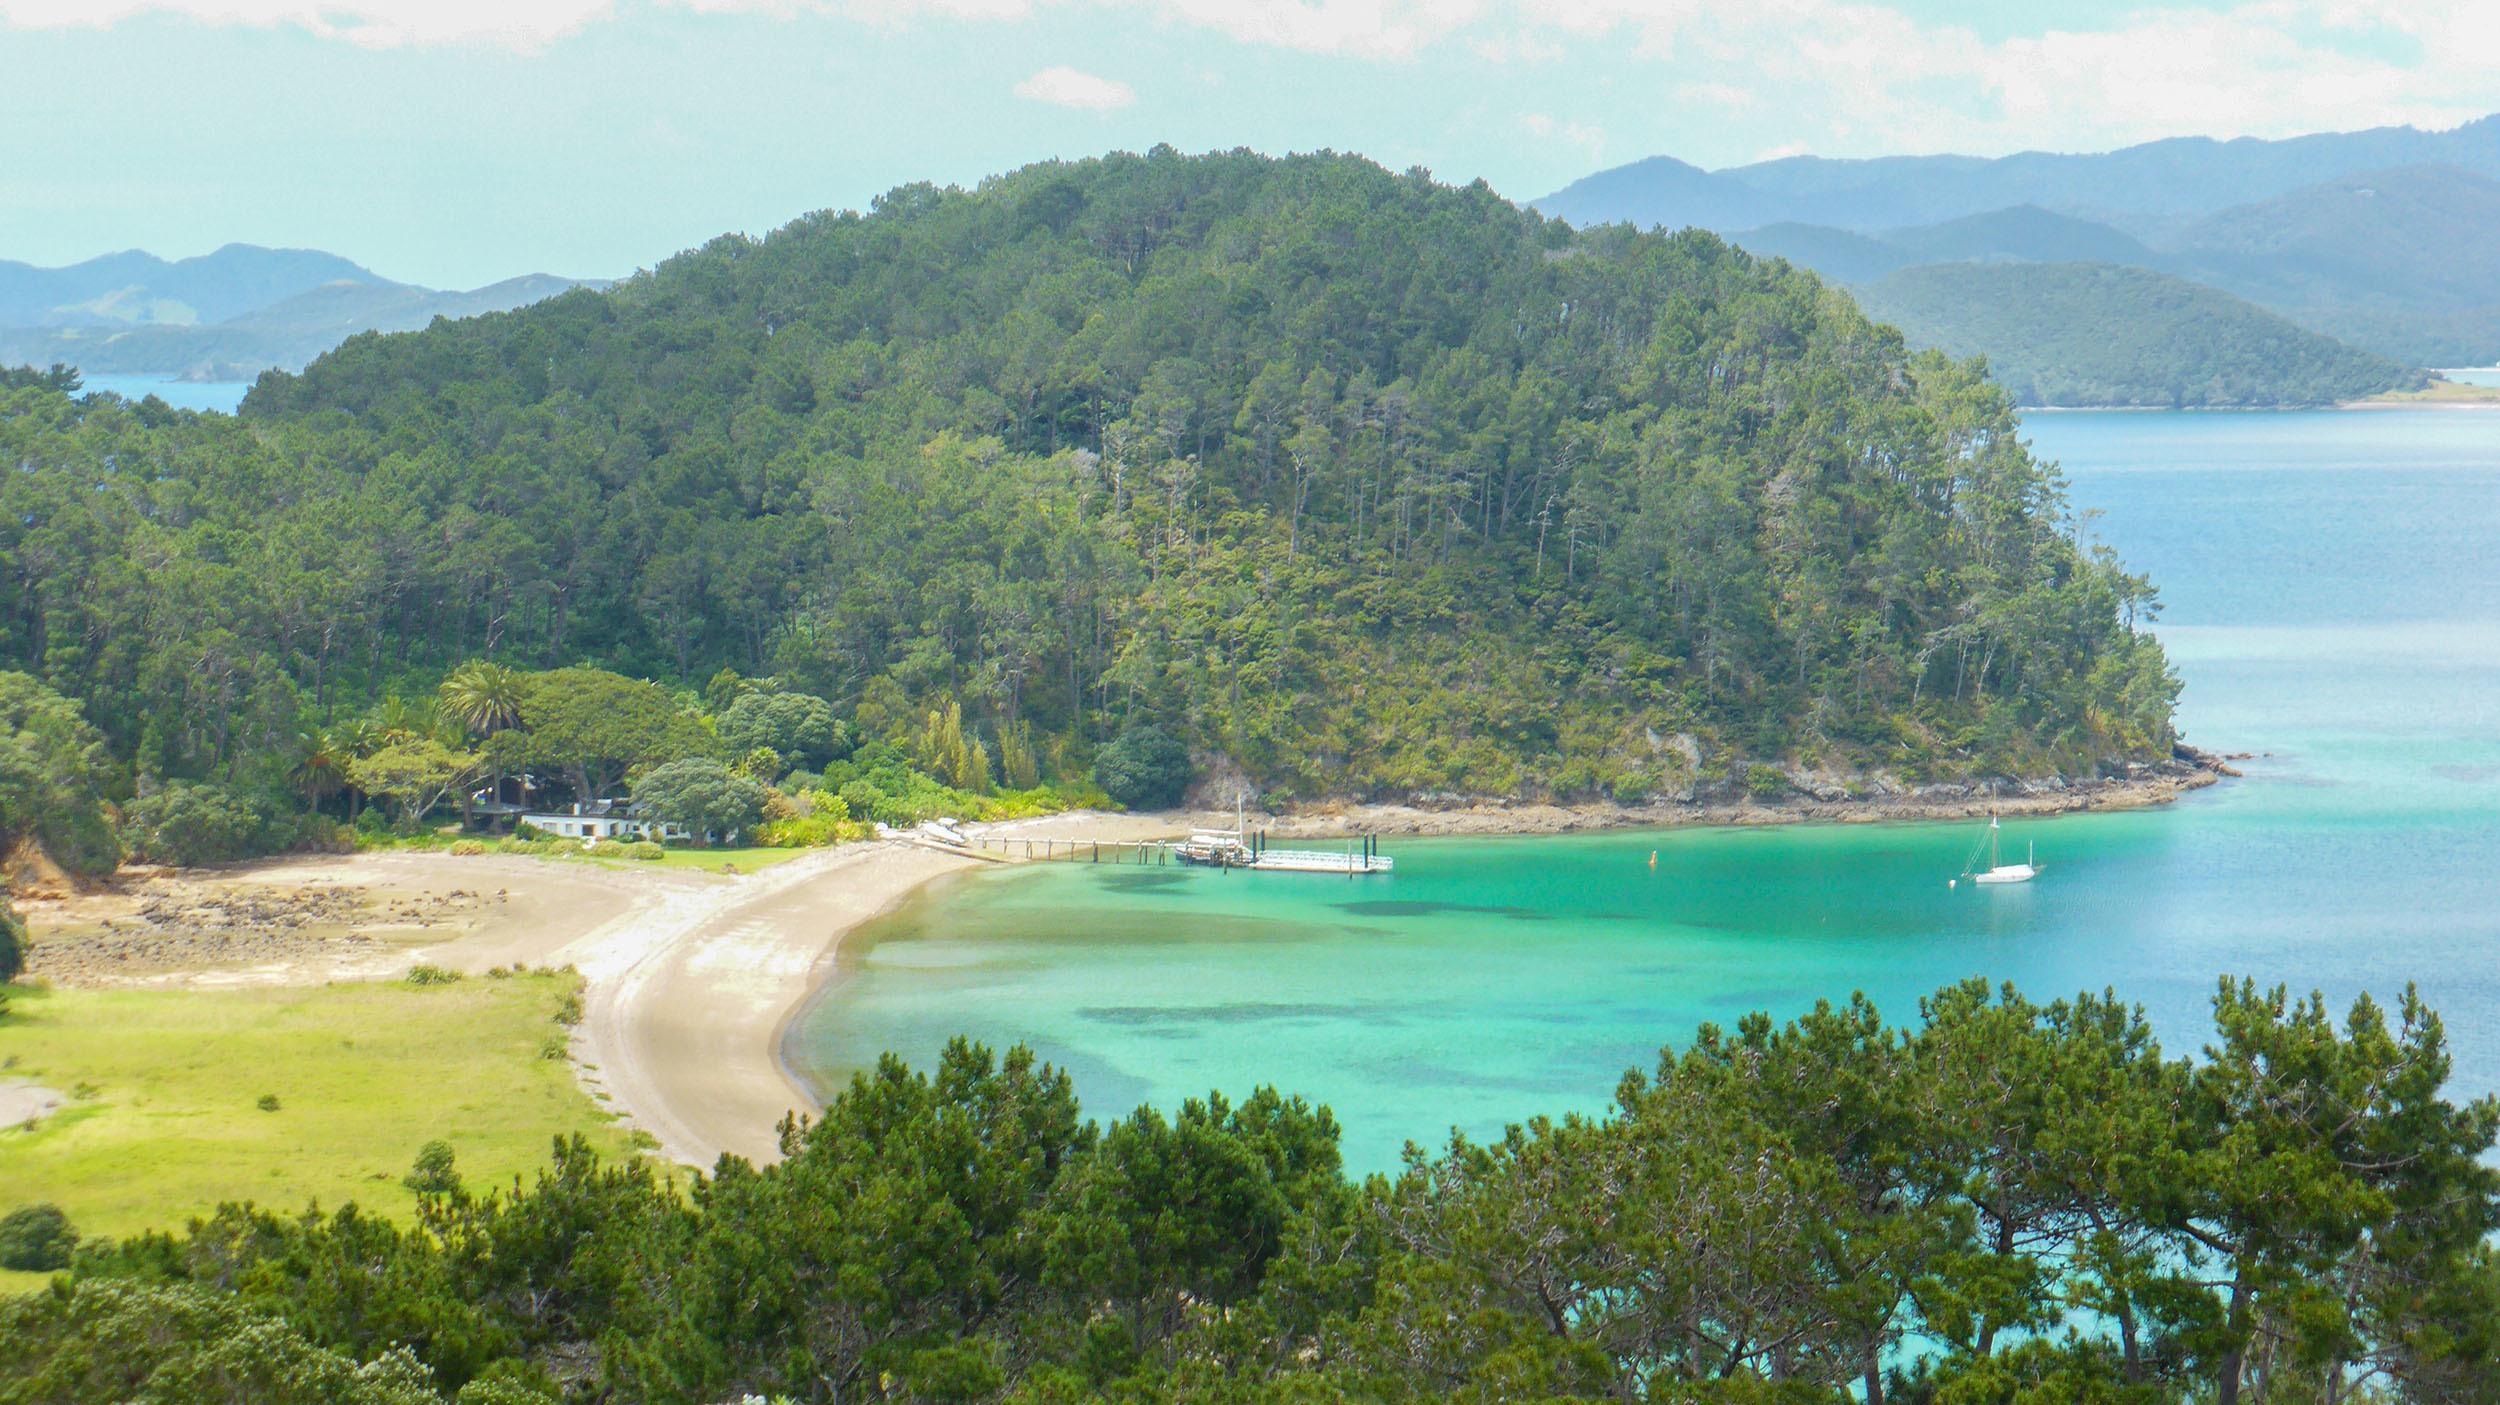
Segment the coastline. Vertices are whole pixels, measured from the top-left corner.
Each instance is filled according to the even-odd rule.
[[[1992,808],[2009,817],[2139,809],[2161,805],[2239,774],[2225,757],[2182,747],[2177,758],[2128,777],[2030,782],[2000,793],[1974,785],[1948,784],[1855,796],[1834,784],[1819,795],[1799,792],[1776,800],[1670,801],[1630,806],[1605,802],[1519,803],[1473,796],[1433,805],[1351,802],[1327,803],[1272,814],[1250,813],[1245,822],[1278,838],[1312,838],[1356,832],[1418,836],[1523,836],[1601,830],[1943,821],[1985,817]],[[1233,820],[1229,811],[1174,812],[1174,827]]]
[[[784,1052],[797,1019],[836,989],[844,939],[933,883],[999,861],[886,839],[795,861],[740,882],[738,895],[663,939],[629,969],[595,985],[584,1049],[585,1074],[676,1160],[704,1167],[726,1151],[762,1164],[778,1158],[775,1126],[788,1111],[812,1115],[818,1104]],[[2037,782],[1994,798],[1978,786],[1932,786],[1893,795],[1660,805],[1340,804],[1244,819],[1280,838],[1371,832],[1414,836],[1535,835],[1606,829],[1954,820],[1986,815],[1992,805],[2013,816],[2156,807],[2235,774],[2225,759],[2183,749],[2179,759],[2124,779]],[[1209,808],[1126,814],[1083,812],[966,828],[984,836],[1146,839],[1177,836],[1199,825],[1231,826],[1233,815]]]
[[[894,837],[803,855],[746,877],[557,867],[526,859],[402,854],[283,860],[201,880],[205,883],[333,884],[399,891],[492,883],[512,893],[488,918],[445,940],[430,932],[341,959],[297,960],[138,978],[136,984],[315,984],[338,979],[392,979],[420,960],[473,974],[511,964],[573,965],[585,978],[582,1018],[569,1045],[577,1079],[596,1101],[651,1138],[659,1156],[704,1170],[729,1153],[760,1165],[779,1159],[777,1126],[786,1114],[813,1115],[819,1105],[784,1053],[797,1019],[838,985],[844,939],[938,880],[1002,860]],[[1244,818],[1275,837],[1544,835],[1610,829],[1959,820],[1986,814],[1992,806],[2012,816],[2160,806],[2236,773],[2224,759],[2182,748],[2178,759],[2125,778],[2027,783],[1995,797],[1982,787],[1949,784],[1852,797],[1836,783],[1776,801],[1553,805],[1457,797],[1438,804],[1339,803]],[[1149,839],[1178,836],[1199,825],[1232,826],[1234,814],[1210,808],[1127,814],[1080,812],[968,828],[984,836]]]

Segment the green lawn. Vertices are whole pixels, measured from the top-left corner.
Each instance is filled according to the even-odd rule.
[[[191,992],[12,989],[10,1014],[0,1018],[0,1062],[9,1078],[30,1078],[72,1097],[68,1106],[32,1129],[0,1129],[0,1213],[28,1202],[57,1202],[82,1234],[119,1236],[150,1228],[173,1228],[229,1199],[292,1208],[346,1202],[400,1215],[414,1202],[399,1180],[428,1139],[447,1139],[470,1183],[504,1183],[545,1163],[552,1137],[579,1130],[615,1154],[631,1154],[627,1139],[575,1082],[568,1062],[542,1052],[566,1033],[553,1014],[579,977],[553,974],[420,987],[397,983]],[[0,1292],[23,1290],[42,1278],[0,1271]],[[256,1106],[265,1093],[279,1100],[274,1112]]]
[[[816,851],[806,847],[768,848],[722,847],[716,849],[670,847],[660,860],[621,860],[607,859],[601,861],[628,867],[692,868],[716,872],[726,863],[735,865],[739,872],[746,873]]]

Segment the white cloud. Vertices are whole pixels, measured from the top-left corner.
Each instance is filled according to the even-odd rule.
[[[613,0],[0,0],[0,24],[27,28],[106,27],[144,15],[176,16],[205,24],[296,28],[318,36],[375,48],[467,42],[531,51],[613,13]]]
[[[1519,121],[1522,129],[1543,140],[1566,142],[1578,148],[1591,160],[1602,156],[1607,137],[1601,126],[1574,120],[1559,120],[1547,114],[1533,112],[1522,115]]]
[[[1056,66],[1036,73],[1014,86],[1013,91],[1017,97],[1057,106],[1094,111],[1106,111],[1129,106],[1136,100],[1133,90],[1126,84],[1083,72],[1067,66]]]
[[[1158,11],[1169,19],[1210,29],[1241,41],[1303,51],[1382,59],[1405,59],[1482,21],[1497,8],[1492,0],[1143,0],[1142,8]]]
[[[1448,53],[1506,65],[1545,66],[1599,54],[1635,56],[1656,75],[1658,99],[1724,116],[1741,113],[1753,138],[1844,152],[2112,145],[2187,132],[2263,136],[2398,123],[2441,127],[2500,108],[2500,4],[2489,0],[2242,0],[2216,11],[2182,0],[2141,0],[2092,23],[1986,40],[1967,27],[1916,19],[1899,0],[803,0],[0,0],[0,25],[95,27],[153,13],[212,23],[287,27],[368,46],[482,43],[527,51],[647,5],[774,16],[835,15],[882,25],[1010,23],[1046,12],[1117,12],[1243,44],[1370,61],[1419,62]],[[1028,97],[1101,109],[1132,100],[1120,85],[1034,78]]]

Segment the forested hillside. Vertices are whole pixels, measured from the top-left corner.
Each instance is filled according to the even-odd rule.
[[[275,776],[304,728],[478,656],[535,668],[586,662],[688,684],[727,666],[851,704],[959,705],[974,736],[1030,735],[1045,775],[1082,775],[1104,741],[1147,721],[1181,734],[1213,774],[1242,773],[1280,798],[1436,792],[1656,795],[1762,786],[1765,762],[1924,774],[2079,771],[2167,752],[2174,681],[2141,621],[2150,587],[2070,543],[2057,479],[2022,450],[2006,396],[1968,367],[1917,356],[1813,276],[1750,258],[1710,236],[1573,230],[1498,199],[1346,158],[1157,153],[1022,169],[970,191],[906,186],[865,214],[818,214],[762,239],[724,238],[617,288],[398,336],[356,338],[296,377],[267,376],[234,422],[25,387],[0,400],[0,451],[21,468],[0,489],[0,659],[82,699],[115,753],[147,775]]]
[[[2426,377],[2403,364],[2342,344],[2218,290],[2142,268],[2089,263],[1963,263],[1904,268],[1856,290],[1870,314],[1897,325],[1914,342],[1960,356],[1986,354],[1991,376],[2024,405],[2102,405],[2186,408],[2327,404],[2425,384]]]

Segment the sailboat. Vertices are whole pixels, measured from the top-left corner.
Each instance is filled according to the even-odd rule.
[[[2006,884],[2030,882],[2039,872],[2034,847],[2027,842],[2025,861],[2009,865],[2003,862],[2000,850],[2001,828],[1997,813],[1992,809],[1988,831],[1981,844],[1974,847],[1963,876],[1978,884]],[[1986,848],[1989,866],[1983,870],[1976,867],[1980,847]]]

